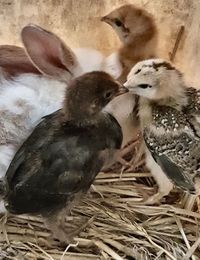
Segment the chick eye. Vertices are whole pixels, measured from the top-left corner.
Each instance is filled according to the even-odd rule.
[[[122,22],[118,19],[116,17],[115,22],[115,23],[118,27],[122,26]]]
[[[139,84],[138,87],[144,89],[153,87],[151,85],[147,84]]]
[[[135,73],[135,75],[141,72],[141,69],[138,69]]]
[[[112,96],[112,92],[110,91],[106,92],[105,91],[104,98],[108,99]]]

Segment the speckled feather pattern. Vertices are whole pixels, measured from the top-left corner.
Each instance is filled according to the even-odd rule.
[[[153,119],[152,124],[145,128],[143,133],[145,141],[149,149],[153,155],[155,154],[158,156],[166,155],[169,159],[179,167],[186,182],[193,183],[193,178],[198,175],[200,175],[200,140],[198,136],[196,136],[194,131],[193,131],[191,123],[188,118],[188,115],[171,107],[163,106],[156,106],[156,105],[152,107],[152,115]],[[186,187],[179,186],[184,189]],[[190,109],[192,110],[192,106]]]
[[[200,90],[199,90],[192,88],[188,88],[187,91],[188,100],[188,104],[186,108],[187,113],[200,113]]]
[[[152,113],[153,119],[155,126],[157,129],[162,127],[166,132],[172,131],[176,132],[175,131],[182,129],[187,130],[189,130],[190,125],[187,119],[183,113],[177,110],[167,106],[153,106]]]

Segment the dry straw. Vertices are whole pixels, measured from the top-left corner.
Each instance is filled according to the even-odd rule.
[[[127,167],[123,173],[120,174],[119,165],[112,168],[112,172],[100,173],[97,177],[95,182],[87,196],[73,211],[71,216],[67,218],[66,224],[72,227],[75,225],[81,226],[88,221],[88,225],[79,235],[72,244],[65,248],[61,247],[58,241],[48,241],[49,232],[43,224],[42,219],[28,216],[2,216],[0,223],[0,230],[1,234],[0,239],[0,259],[31,260],[31,259],[66,260],[76,260],[113,259],[117,260],[128,259],[144,260],[146,259],[173,260],[200,259],[200,241],[199,228],[200,224],[199,203],[199,199],[193,200],[189,206],[190,210],[182,208],[185,201],[182,191],[174,191],[157,206],[145,206],[142,200],[147,197],[156,192],[156,187],[149,173],[143,172],[129,172],[134,167]],[[136,164],[140,166],[133,170],[142,171],[146,168],[141,167],[142,162]],[[130,161],[134,159],[129,158]]]

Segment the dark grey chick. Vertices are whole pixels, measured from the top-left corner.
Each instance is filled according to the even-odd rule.
[[[120,126],[114,117],[102,110],[113,98],[126,92],[128,90],[112,79],[107,73],[101,72],[90,72],[75,79],[67,89],[65,101],[62,109],[47,116],[37,125],[32,133],[17,152],[8,169],[6,176],[6,190],[4,193],[5,204],[8,211],[14,214],[40,214],[46,218],[55,237],[64,242],[69,242],[71,238],[64,228],[64,222],[66,214],[70,209],[74,201],[78,199],[87,192],[101,168],[106,163],[111,162],[116,150],[120,149],[122,141],[122,134]]]

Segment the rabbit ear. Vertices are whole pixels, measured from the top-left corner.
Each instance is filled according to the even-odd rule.
[[[78,69],[79,65],[75,55],[71,49],[65,45],[59,37],[52,33],[47,31],[40,27],[35,25],[28,25],[23,28],[21,33],[21,37],[25,48],[28,55],[33,63],[38,69],[40,71],[44,74],[51,76],[54,78],[67,81],[71,79],[74,75]]]

